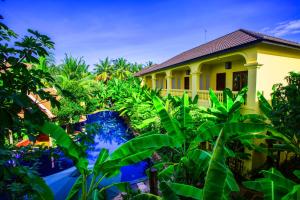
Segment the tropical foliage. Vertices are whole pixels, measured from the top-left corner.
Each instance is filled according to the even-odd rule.
[[[78,177],[66,199],[106,199],[106,192],[112,187],[117,187],[121,192],[126,192],[129,199],[232,199],[234,193],[240,193],[240,188],[245,186],[249,189],[264,193],[265,199],[297,199],[299,194],[299,170],[294,171],[294,181],[287,178],[274,168],[261,171],[261,178],[248,180],[241,184],[240,180],[236,180],[236,173],[229,164],[231,159],[238,159],[244,161],[251,158],[246,149],[270,154],[270,151],[288,151],[299,156],[299,146],[299,74],[292,73],[287,77],[288,85],[277,84],[273,87],[272,105],[259,93],[260,108],[265,115],[251,114],[242,114],[247,88],[242,89],[235,98],[229,89],[223,90],[223,100],[219,101],[213,90],[209,90],[210,100],[210,108],[199,107],[197,95],[193,100],[185,93],[180,97],[169,95],[161,98],[159,90],[154,91],[146,87],[141,87],[141,81],[133,75],[141,69],[143,65],[128,62],[124,57],[113,60],[106,58],[95,65],[93,73],[83,58],[75,58],[67,54],[61,64],[55,65],[49,51],[55,47],[49,37],[28,29],[28,35],[21,38],[4,24],[0,23],[0,93],[0,114],[1,118],[0,127],[0,195],[7,199],[53,199],[53,193],[33,168],[22,166],[17,158],[19,152],[11,143],[11,138],[18,139],[25,136],[31,140],[41,133],[49,135],[66,156],[72,159],[77,170]],[[88,163],[84,143],[80,140],[76,140],[68,135],[73,133],[72,126],[87,114],[106,109],[117,111],[126,121],[135,134],[134,138],[126,142],[110,154],[106,148],[101,150],[95,163]],[[158,170],[159,194],[132,192],[129,183],[116,182],[103,187],[101,183],[106,179],[114,176],[121,172],[121,167],[136,163],[146,159],[152,160],[150,168]],[[56,118],[52,123],[28,95],[38,96],[41,100],[50,101]],[[257,143],[257,139],[272,141],[269,146]],[[62,127],[57,125],[66,125],[68,134]],[[55,94],[48,92],[45,88],[51,89]],[[239,146],[239,151],[234,147]],[[150,61],[147,65],[153,65]]]

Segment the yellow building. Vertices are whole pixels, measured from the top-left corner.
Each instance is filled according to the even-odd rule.
[[[245,86],[248,86],[247,102],[243,110],[244,113],[258,112],[257,95],[257,91],[263,92],[264,96],[269,100],[273,84],[283,82],[290,71],[300,71],[300,44],[282,39],[251,31],[240,29],[202,45],[186,51],[160,64],[151,66],[140,71],[135,75],[142,78],[144,84],[153,89],[160,88],[163,94],[182,95],[185,90],[191,96],[199,95],[199,104],[203,106],[209,106],[209,94],[208,89],[211,88],[215,91],[220,101],[224,100],[222,90],[226,88],[233,90],[235,94]],[[252,152],[246,151],[251,154],[251,159],[243,162],[243,173],[258,167],[263,164],[266,158],[263,154],[256,152]],[[258,140],[257,143],[262,142]]]
[[[209,102],[208,88],[211,88],[215,90],[220,100],[222,100],[222,89],[229,88],[237,93],[244,86],[248,85],[247,106],[250,110],[256,110],[257,90],[262,92],[269,99],[273,84],[282,82],[290,71],[300,71],[300,44],[282,39],[251,31],[240,29],[202,45],[186,51],[160,64],[151,66],[140,71],[136,75],[142,77],[145,84],[152,89],[161,88],[163,94],[182,95],[183,91],[187,91],[190,96],[194,96],[198,93],[200,105],[208,106]]]

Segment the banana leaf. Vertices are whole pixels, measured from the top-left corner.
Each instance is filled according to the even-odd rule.
[[[160,189],[164,200],[179,200],[179,199],[176,194],[175,191],[173,191],[170,187],[167,182],[161,182],[159,185],[159,187]]]
[[[141,193],[143,194],[139,194],[133,197],[132,200],[162,200],[162,198],[158,196],[148,193]]]
[[[259,106],[262,112],[269,118],[272,116],[272,112],[273,108],[272,107],[262,94],[261,92],[257,92],[257,94],[259,102]]]
[[[98,176],[100,172],[101,166],[106,160],[109,156],[109,153],[107,149],[104,148],[102,149],[101,150],[95,163],[93,168],[93,172],[96,177]]]
[[[168,185],[175,194],[179,196],[195,199],[199,200],[202,199],[203,191],[203,190],[190,185],[183,184],[177,183],[171,183],[172,182],[168,183]]]
[[[293,188],[296,184],[292,181],[286,178],[277,170],[273,168],[272,168],[268,170],[263,170],[262,173],[264,176],[264,178],[257,179],[254,181],[247,181],[243,183],[245,186],[251,189],[265,193],[264,194],[264,199],[269,200],[278,200],[282,198],[289,193],[291,188]]]
[[[223,199],[224,193],[225,184],[227,173],[227,171],[225,161],[224,139],[224,133],[223,129],[221,129],[213,150],[212,156],[210,160],[203,190],[203,200],[209,200],[213,199],[215,200],[219,200]]]
[[[122,159],[126,157],[130,156],[142,151],[148,150],[152,150],[153,152],[158,149],[166,146],[173,147],[177,144],[173,138],[168,135],[160,134],[152,134],[154,135],[150,135],[141,137],[137,137],[130,140],[122,145],[112,153],[110,157],[111,157],[112,160]]]
[[[159,180],[163,180],[166,181],[171,179],[171,177],[174,173],[174,169],[175,165],[169,165],[169,166],[162,170],[158,173],[158,178]]]
[[[296,200],[300,199],[300,185],[295,185],[291,191],[282,198],[282,200]]]
[[[66,200],[76,199],[77,196],[82,186],[83,180],[83,178],[81,174],[77,179],[75,183],[73,185],[66,198]]]
[[[223,91],[223,103],[228,111],[229,109],[230,111],[231,106],[232,108],[233,102],[233,95],[231,90],[227,88],[226,87]]]
[[[209,89],[209,93],[211,102],[212,104],[212,108],[216,108],[217,110],[221,112],[222,115],[227,115],[228,111],[227,113],[227,110],[221,102],[220,102],[212,89]]]
[[[249,138],[249,136],[251,133],[255,139],[256,137],[256,135],[261,135],[263,131],[264,132],[268,130],[267,128],[268,128],[266,124],[260,123],[226,123],[224,127],[225,138],[228,139],[232,136],[236,136],[237,139],[240,135],[242,138],[242,136],[247,134]]]
[[[183,99],[181,109],[182,107],[183,123],[183,128],[186,129],[187,129],[193,126],[193,121],[191,115],[189,113],[190,110],[189,105],[189,97],[187,93],[184,93],[183,95]]]
[[[65,131],[64,129],[63,129],[59,126],[51,122],[44,122],[43,125],[37,127],[37,129],[43,133],[44,133],[55,139],[59,147],[61,147],[65,154],[69,156],[74,162],[76,166],[81,173],[87,169],[88,162],[86,158],[86,155],[83,149],[74,142]]]
[[[176,123],[174,118],[173,120],[163,105],[160,99],[156,96],[153,97],[153,102],[154,106],[158,113],[161,119],[161,122],[163,126],[167,132],[167,134],[171,136],[175,139],[177,146],[178,147],[184,142],[185,138],[183,134],[180,130]]]

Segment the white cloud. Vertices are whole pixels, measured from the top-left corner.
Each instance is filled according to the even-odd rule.
[[[295,20],[287,21],[279,23],[276,27],[273,28],[267,27],[263,29],[262,28],[262,32],[265,32],[271,34],[275,36],[283,36],[287,35],[296,34],[300,33],[300,19]]]

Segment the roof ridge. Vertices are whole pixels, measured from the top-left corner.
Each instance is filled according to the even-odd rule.
[[[299,42],[285,39],[283,38],[278,37],[263,33],[249,30],[245,29],[239,29],[242,31],[247,34],[255,37],[258,38],[265,40],[269,40],[272,39],[270,40],[274,39],[284,41],[291,43],[300,44]]]
[[[256,32],[249,30],[241,28],[237,30],[244,32],[242,33],[244,33],[249,35],[258,39],[263,39],[265,38],[261,36],[262,34],[258,32]]]

